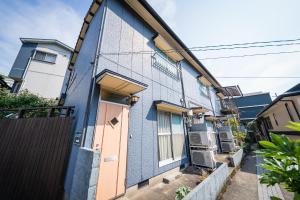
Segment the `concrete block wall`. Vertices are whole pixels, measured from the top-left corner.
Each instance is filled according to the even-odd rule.
[[[241,149],[238,151],[233,155],[229,157],[231,166],[236,167],[240,164],[243,156],[243,149]]]
[[[202,182],[187,195],[184,199],[185,200],[213,200],[217,199],[218,196],[225,184],[229,175],[229,169],[227,164],[225,163],[224,163],[220,166]]]
[[[79,150],[77,159],[75,172],[73,178],[73,182],[70,195],[70,200],[92,200],[96,199],[96,189],[98,178],[99,169],[100,163],[100,152],[92,149],[84,148],[80,148]]]

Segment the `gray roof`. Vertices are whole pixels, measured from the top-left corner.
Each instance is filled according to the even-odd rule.
[[[73,52],[73,48],[69,46],[58,40],[54,39],[49,39],[33,38],[20,38],[21,42],[24,43],[30,43],[47,44],[55,44],[64,48],[72,52]]]

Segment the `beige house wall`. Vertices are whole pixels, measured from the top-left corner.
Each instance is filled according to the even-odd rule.
[[[293,100],[297,109],[299,113],[300,111],[300,95],[292,97],[286,97],[282,99],[283,101],[280,101],[275,104],[261,116],[265,118],[269,117],[271,121],[273,129],[269,129],[269,131],[292,131],[284,126],[288,125],[289,121],[292,121],[290,117],[286,108],[285,103],[287,103],[291,113],[295,122],[300,122],[300,120],[295,109],[291,101],[284,101],[286,100]],[[275,117],[278,123],[278,126],[276,123],[273,114],[275,114]]]

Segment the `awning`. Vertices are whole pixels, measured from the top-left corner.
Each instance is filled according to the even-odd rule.
[[[239,87],[238,85],[236,86],[231,86],[221,87],[217,88],[218,92],[220,92],[225,96],[230,97],[239,96],[243,96],[242,92]]]
[[[96,81],[101,87],[102,88],[115,93],[125,95],[132,95],[141,91],[147,88],[147,85],[145,84],[125,76],[114,72],[109,70],[105,70],[99,74],[97,79]]]
[[[203,85],[207,86],[211,86],[212,85],[209,81],[205,76],[201,75],[202,76],[198,76],[198,78],[201,82]]]
[[[219,119],[215,116],[211,115],[205,115],[204,118],[205,116],[205,120],[210,121],[216,121]]]
[[[176,62],[183,60],[183,56],[172,48],[172,47],[161,35],[157,35],[153,40],[155,44],[156,47],[161,50],[169,57]]]
[[[227,119],[227,116],[216,116],[217,119],[221,121],[227,121],[228,117]]]
[[[226,98],[225,97],[224,94],[220,93],[222,92],[217,92],[216,95],[222,99]]]
[[[193,108],[189,108],[193,111],[193,115],[194,114],[204,113],[209,111],[210,110],[204,107],[191,107]]]
[[[154,103],[156,106],[158,110],[168,111],[169,112],[176,113],[180,113],[180,114],[184,112],[188,112],[188,109],[179,105],[174,104],[166,101],[160,100],[158,101],[154,101]]]

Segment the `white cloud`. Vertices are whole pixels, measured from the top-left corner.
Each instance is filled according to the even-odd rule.
[[[1,26],[0,33],[0,73],[8,73],[12,65],[21,45],[19,38],[22,37],[31,37],[44,38],[57,39],[74,48],[82,23],[82,17],[71,7],[61,2],[53,1],[39,1],[35,4],[25,1],[1,1],[0,6],[0,22]]]
[[[168,26],[169,25],[174,29],[176,26],[176,20],[175,20],[177,8],[175,0],[148,0],[152,7],[154,7],[154,8],[164,20],[168,22]]]

